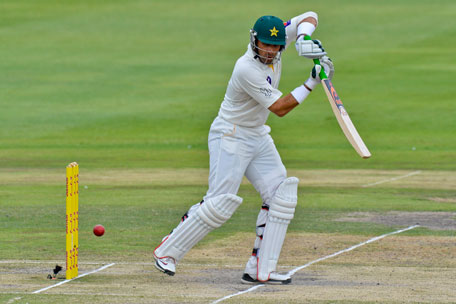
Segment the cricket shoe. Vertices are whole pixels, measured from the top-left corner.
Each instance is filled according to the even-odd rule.
[[[158,258],[154,257],[155,261],[155,267],[162,272],[168,275],[173,276],[174,276],[175,272],[175,265],[176,267],[175,261],[174,259],[170,257]]]
[[[291,277],[287,274],[280,274],[276,272],[271,272],[268,280],[263,282],[258,280],[247,273],[244,273],[240,281],[244,284],[248,284],[252,285],[257,284],[262,284],[281,285],[290,284],[291,282]]]

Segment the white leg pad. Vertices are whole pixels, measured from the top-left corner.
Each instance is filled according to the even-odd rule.
[[[269,279],[270,273],[276,270],[276,267],[283,244],[288,226],[291,220],[294,216],[295,208],[297,204],[297,190],[299,179],[295,177],[289,177],[280,184],[274,196],[271,201],[269,208],[268,216],[261,244],[258,255],[257,268],[258,266],[257,279],[260,281],[266,281]]]
[[[153,251],[156,258],[172,257],[177,262],[182,259],[185,254],[197,243],[212,230],[219,227],[229,219],[242,202],[242,198],[232,194],[224,194],[206,200],[199,206],[197,210],[175,228],[170,235],[167,236],[158,247]]]

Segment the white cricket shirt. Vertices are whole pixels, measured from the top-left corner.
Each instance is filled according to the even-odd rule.
[[[265,65],[255,58],[255,53],[249,44],[246,53],[237,60],[222,103],[219,111],[218,116],[227,121],[233,124],[246,127],[258,127],[264,125],[270,112],[268,109],[282,94],[278,89],[281,73],[282,65],[280,60],[273,65]],[[289,20],[285,25],[287,39],[285,49],[295,41],[297,36],[297,26],[301,21],[308,17],[312,17],[318,21],[318,17],[316,13],[312,12],[307,12]]]
[[[247,51],[244,55],[237,60],[222,103],[219,111],[218,116],[227,121],[236,125],[247,127],[256,127],[264,125],[270,112],[268,109],[282,94],[278,89],[281,73],[281,64],[280,59],[276,64],[266,65],[255,59],[255,54],[249,43]]]

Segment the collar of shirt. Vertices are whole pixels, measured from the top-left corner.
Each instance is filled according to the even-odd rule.
[[[275,65],[278,63],[266,65],[262,63],[259,59],[256,53],[252,48],[251,44],[248,44],[246,53],[248,57],[255,61],[258,66],[263,69],[265,69],[272,68],[274,71]]]

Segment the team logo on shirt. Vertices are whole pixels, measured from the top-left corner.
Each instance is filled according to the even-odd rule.
[[[272,80],[270,76],[268,76],[266,80],[267,80],[269,84],[272,84]]]
[[[260,88],[260,93],[261,93],[266,97],[270,97],[272,94],[272,90],[268,88]]]

